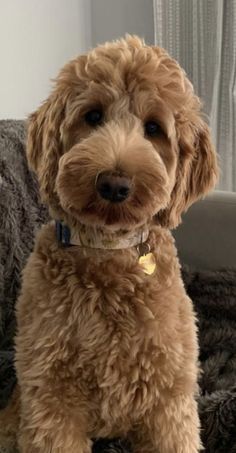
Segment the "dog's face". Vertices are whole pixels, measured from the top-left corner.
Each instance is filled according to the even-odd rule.
[[[50,205],[53,215],[61,219],[68,219],[111,229],[130,229],[153,220],[170,228],[179,224],[181,214],[194,201],[214,186],[217,174],[217,163],[208,128],[200,117],[200,101],[194,94],[191,85],[182,69],[163,49],[147,46],[135,36],[125,39],[99,47],[89,53],[72,61],[63,68],[57,79],[55,88],[48,100],[30,117],[27,149],[29,162],[38,176],[43,199]]]

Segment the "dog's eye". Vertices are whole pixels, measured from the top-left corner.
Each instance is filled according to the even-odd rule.
[[[90,125],[90,126],[94,126],[94,127],[101,124],[103,120],[103,113],[101,109],[93,109],[95,110],[88,111],[85,115],[85,119],[86,123]]]
[[[150,137],[154,137],[158,136],[163,132],[161,126],[157,123],[154,121],[149,121],[145,123],[145,134]]]

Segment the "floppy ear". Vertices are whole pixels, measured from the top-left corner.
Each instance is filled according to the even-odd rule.
[[[171,199],[168,207],[157,215],[157,219],[160,224],[169,228],[175,228],[181,221],[181,214],[186,211],[191,204],[208,193],[215,185],[218,175],[218,170],[217,159],[213,144],[211,140],[209,127],[198,117],[198,126],[189,124],[182,128],[179,140],[179,159],[176,176],[176,182],[171,195]]]
[[[32,113],[29,118],[28,123],[27,145],[26,149],[29,165],[38,177],[42,198],[44,202],[49,202],[55,197],[54,190],[55,180],[59,158],[62,153],[62,144],[60,136],[60,126],[64,117],[64,104],[61,97],[57,94],[53,93],[36,112]]]

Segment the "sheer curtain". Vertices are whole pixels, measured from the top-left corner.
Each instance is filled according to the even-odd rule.
[[[236,0],[154,0],[155,34],[155,44],[167,49],[170,54],[184,67],[198,94],[203,99],[204,109],[209,118],[215,144],[220,158],[221,173],[219,188],[223,190],[236,191]]]

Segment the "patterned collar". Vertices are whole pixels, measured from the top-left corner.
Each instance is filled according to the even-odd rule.
[[[91,228],[81,226],[81,231],[71,231],[68,226],[59,221],[55,222],[57,240],[66,247],[77,246],[93,249],[114,250],[119,250],[136,247],[137,252],[138,262],[144,273],[150,276],[154,274],[156,270],[156,259],[148,241],[149,231],[147,227],[143,227],[133,232],[123,232],[115,235],[113,234],[104,236],[101,231]]]
[[[105,249],[114,250],[130,248],[135,246],[139,246],[147,241],[149,233],[148,227],[142,227],[134,231],[130,232],[123,232],[115,234],[106,234],[106,236],[100,231],[92,227],[87,227],[81,226],[80,230],[73,231],[66,225],[63,222],[57,221],[55,223],[57,240],[65,246],[78,246],[97,249]]]

